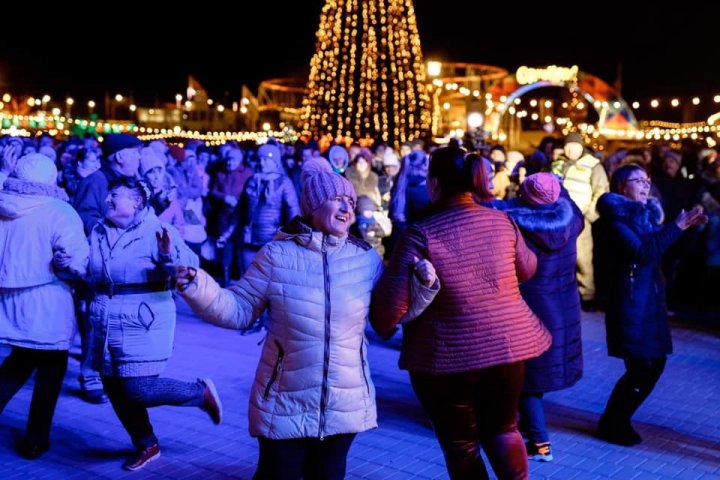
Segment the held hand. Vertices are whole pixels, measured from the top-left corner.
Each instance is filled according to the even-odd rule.
[[[430,288],[435,282],[437,278],[436,272],[434,267],[431,262],[425,259],[420,259],[417,257],[413,257],[414,269],[415,274],[418,279],[422,282],[425,287]]]
[[[72,256],[68,254],[63,250],[59,250],[54,253],[53,258],[53,263],[54,267],[58,270],[63,270],[70,266]]]
[[[156,232],[156,237],[158,244],[158,249],[160,254],[168,255],[171,253],[172,241],[167,227],[163,226],[162,229],[163,230],[162,235],[160,232]]]
[[[704,215],[702,207],[699,205],[688,211],[682,210],[678,216],[675,221],[676,225],[682,230],[685,230],[691,227],[702,224],[708,223],[709,219],[707,215]]]
[[[179,292],[184,292],[195,280],[197,275],[197,271],[194,267],[179,266],[176,271],[175,280],[176,287]]]
[[[233,208],[237,205],[238,201],[237,198],[231,195],[227,195],[224,200],[226,204]]]

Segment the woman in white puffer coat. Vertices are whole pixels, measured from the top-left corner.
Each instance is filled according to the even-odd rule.
[[[35,381],[25,437],[19,446],[20,454],[29,459],[36,459],[50,448],[49,438],[52,420],[66,370],[69,350],[75,330],[76,320],[70,286],[59,277],[53,267],[53,255],[57,252],[66,252],[68,268],[74,271],[82,270],[88,254],[88,245],[79,216],[68,202],[67,194],[56,185],[57,170],[51,159],[39,154],[29,154],[18,160],[13,177],[7,178],[0,193],[0,306],[0,343],[9,345],[13,348],[0,367],[0,412],[36,371]]]
[[[382,272],[382,261],[370,245],[346,234],[354,218],[355,191],[349,181],[334,173],[320,172],[306,181],[301,200],[303,218],[297,217],[259,251],[245,275],[236,285],[223,289],[203,270],[181,269],[177,278],[178,288],[195,312],[208,322],[227,328],[248,328],[266,308],[269,315],[268,332],[250,395],[250,434],[259,439],[260,457],[255,479],[317,478],[342,479],[345,473],[347,453],[356,434],[377,427],[375,396],[367,361],[367,346],[364,332],[372,291]],[[431,285],[436,283],[429,262],[423,262],[417,272]]]

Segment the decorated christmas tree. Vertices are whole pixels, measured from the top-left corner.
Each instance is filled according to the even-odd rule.
[[[320,16],[320,23],[316,35],[316,52],[311,61],[307,87],[308,93],[303,102],[303,128],[316,136],[329,134],[335,137],[368,138],[395,143],[424,137],[428,133],[430,122],[430,100],[426,90],[425,70],[412,0],[326,0]]]

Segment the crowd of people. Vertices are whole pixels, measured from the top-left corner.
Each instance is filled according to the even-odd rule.
[[[214,383],[208,377],[189,382],[160,376],[172,353],[176,296],[181,296],[202,319],[219,326],[248,332],[267,330],[250,396],[250,434],[258,439],[260,454],[255,479],[343,479],[348,451],[357,433],[378,427],[372,373],[367,361],[366,325],[386,339],[403,328],[400,368],[408,370],[412,387],[432,424],[452,479],[489,478],[479,450],[483,449],[499,478],[528,478],[528,460],[554,460],[543,408],[543,394],[573,386],[582,376],[581,309],[605,311],[609,355],[623,359],[626,371],[610,394],[596,434],[608,442],[629,446],[642,442],[630,419],[653,389],[672,350],[668,311],[696,298],[686,288],[719,278],[720,164],[715,150],[700,150],[687,143],[677,152],[665,145],[617,151],[605,158],[587,149],[581,136],[575,132],[563,139],[547,137],[532,154],[456,143],[428,149],[421,141],[392,146],[333,145],[322,153],[315,141],[290,145],[271,140],[261,146],[230,142],[213,149],[196,140],[180,146],[118,134],[59,142],[45,134],[35,139],[0,137],[0,242],[5,245],[0,272],[0,342],[13,347],[0,368],[0,411],[37,370],[26,434],[18,449],[24,458],[36,459],[50,448],[50,429],[76,328],[81,340],[81,390],[88,403],[110,402],[137,451],[122,466],[137,471],[161,453],[146,409],[162,405],[200,407],[219,425],[223,409]]]

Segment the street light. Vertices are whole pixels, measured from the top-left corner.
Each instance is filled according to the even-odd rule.
[[[472,129],[477,129],[483,125],[484,118],[482,113],[476,112],[471,112],[467,118],[468,127]]]
[[[74,105],[74,99],[70,97],[67,97],[65,102],[67,106],[66,109],[66,114],[69,118],[71,114],[71,110],[73,103]]]
[[[43,96],[41,102],[43,112],[44,111],[45,111],[47,104],[51,99],[51,97],[47,94]]]
[[[92,114],[96,105],[96,102],[92,100],[89,100],[87,104],[89,109],[90,114]]]
[[[433,77],[437,77],[441,73],[442,63],[438,61],[429,61],[427,64],[427,72],[429,76]]]

